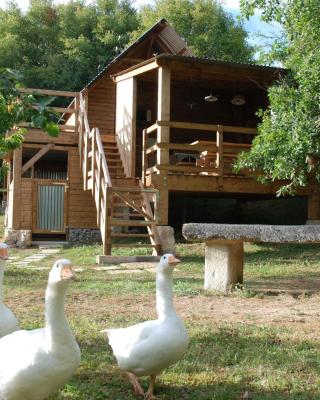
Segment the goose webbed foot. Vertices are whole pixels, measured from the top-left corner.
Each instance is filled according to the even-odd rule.
[[[145,395],[144,400],[152,400],[157,398],[153,395],[153,394],[156,377],[156,375],[151,375],[150,378],[150,384],[148,389]]]
[[[124,373],[126,374],[133,386],[133,387],[135,394],[140,396],[145,397],[145,395],[144,391],[139,382],[137,378],[133,373],[128,372]]]

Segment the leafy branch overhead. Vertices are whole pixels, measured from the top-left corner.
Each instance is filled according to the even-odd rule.
[[[27,131],[27,128],[19,128],[19,124],[25,122],[31,127],[38,127],[52,136],[57,136],[59,133],[57,122],[58,115],[47,107],[54,99],[54,97],[43,97],[31,94],[24,93],[19,90],[22,86],[21,83],[22,77],[18,71],[2,68],[0,70],[0,152],[5,153],[20,146]]]
[[[240,156],[237,163],[237,169],[246,168],[261,171],[260,179],[264,182],[273,181],[277,179],[286,180],[278,194],[294,194],[297,188],[315,182],[320,182],[320,89],[320,24],[320,11],[319,0],[241,0],[242,12],[247,16],[253,13],[255,7],[260,8],[264,20],[280,22],[283,32],[283,36],[280,42],[276,42],[271,55],[273,62],[280,63],[288,69],[286,76],[269,90],[270,107],[264,112],[260,111],[261,121],[259,128],[259,135],[255,138],[251,151]]]

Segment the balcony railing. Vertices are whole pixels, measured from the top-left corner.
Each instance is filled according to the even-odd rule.
[[[145,183],[147,176],[154,173],[158,174],[179,173],[197,175],[209,175],[218,177],[222,180],[225,175],[235,175],[233,168],[233,163],[239,152],[250,150],[251,143],[237,143],[224,140],[224,133],[232,133],[234,137],[246,135],[257,135],[257,130],[253,128],[219,125],[195,123],[167,121],[156,121],[156,123],[143,131],[142,172],[142,176]],[[183,142],[176,143],[170,141],[170,132],[168,141],[159,141],[156,137],[154,145],[148,146],[149,138],[162,127],[167,127],[184,131],[181,135]],[[194,132],[198,131],[214,133],[213,140],[201,140],[201,135],[199,132],[199,139],[188,142],[188,134],[192,130],[194,139]],[[249,171],[241,171],[241,176],[253,176]],[[170,160],[168,164],[163,164],[158,161],[162,159]]]

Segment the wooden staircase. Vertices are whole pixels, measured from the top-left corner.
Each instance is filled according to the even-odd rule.
[[[112,247],[151,247],[157,255],[161,254],[161,247],[159,235],[157,231],[157,213],[158,191],[154,189],[145,188],[140,180],[133,178],[129,178],[125,176],[124,168],[114,134],[101,135],[96,127],[90,130],[86,111],[85,102],[80,92],[79,99],[79,121],[77,128],[79,135],[79,153],[84,182],[84,190],[91,190],[97,209],[97,223],[101,231],[104,255],[111,255]]]

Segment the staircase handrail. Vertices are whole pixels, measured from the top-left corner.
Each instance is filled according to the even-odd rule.
[[[86,134],[88,140],[93,137],[94,137],[95,144],[94,148],[97,148],[98,152],[98,156],[101,157],[103,176],[107,187],[112,187],[112,184],[105,154],[104,152],[100,133],[98,128],[96,127],[91,130],[90,129],[86,108],[86,107],[81,91],[79,96],[80,108],[80,122],[83,117],[84,128],[85,128],[83,132],[81,132],[81,122],[80,125],[80,135],[85,137]],[[92,158],[94,159],[94,154],[91,154]],[[79,144],[83,141],[79,140]]]
[[[112,185],[108,166],[103,147],[99,130],[97,127],[90,130],[86,106],[82,93],[80,91],[79,98],[79,119],[78,123],[79,139],[78,144],[79,148],[80,162],[83,174],[84,186],[84,190],[88,190],[90,179],[92,193],[97,211],[97,224],[100,229],[102,238],[104,255],[111,253],[111,242],[110,235],[111,231],[110,220],[111,213],[110,208],[110,201]],[[91,163],[91,169],[89,166],[89,159]],[[91,171],[91,176],[89,176],[89,168]]]

